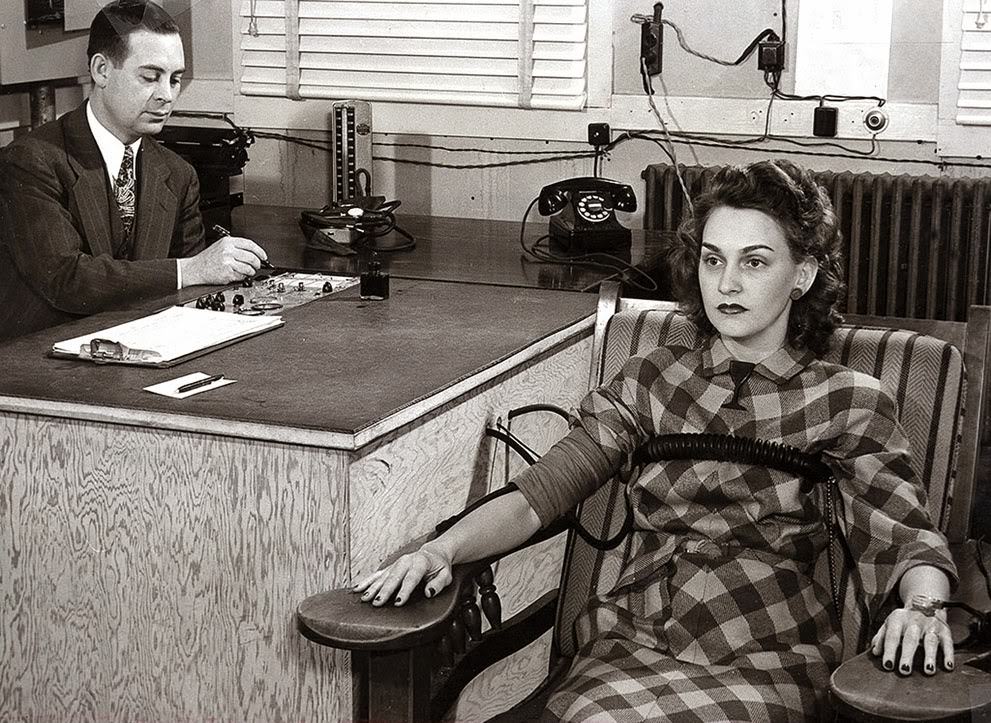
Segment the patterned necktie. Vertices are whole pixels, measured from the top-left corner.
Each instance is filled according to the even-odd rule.
[[[135,216],[135,187],[134,154],[131,146],[125,146],[124,154],[120,169],[115,185],[115,193],[117,205],[124,230],[125,240],[130,238]],[[129,244],[125,241],[125,247]]]

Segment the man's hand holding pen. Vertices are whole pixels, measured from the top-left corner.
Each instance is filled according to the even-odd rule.
[[[263,267],[272,268],[264,249],[250,239],[234,236],[221,227],[215,226],[212,231],[219,236],[218,240],[197,255],[179,260],[182,271],[183,286],[203,284],[223,284],[237,282],[254,275]]]

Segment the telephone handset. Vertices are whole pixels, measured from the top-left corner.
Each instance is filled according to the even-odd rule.
[[[631,244],[631,231],[617,222],[615,210],[631,212],[637,210],[637,201],[633,189],[629,185],[597,177],[577,177],[548,185],[541,190],[538,200],[538,210],[541,215],[550,216],[549,229],[550,239],[570,251],[582,252],[595,251],[610,251]]]

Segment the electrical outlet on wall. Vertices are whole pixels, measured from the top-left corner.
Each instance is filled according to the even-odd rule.
[[[835,137],[837,133],[838,115],[838,108],[831,106],[820,105],[814,109],[813,126],[813,135],[819,137]]]
[[[780,72],[784,69],[785,63],[785,42],[775,35],[773,35],[766,40],[762,41],[758,44],[758,69],[767,72]]]
[[[611,138],[611,131],[608,123],[589,123],[587,128],[588,134],[588,143],[597,147],[609,145]]]

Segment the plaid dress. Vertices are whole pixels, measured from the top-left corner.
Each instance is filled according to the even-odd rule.
[[[610,591],[592,598],[576,622],[579,651],[565,679],[548,704],[547,719],[611,721],[779,721],[816,719],[824,714],[830,673],[840,661],[841,640],[828,589],[813,581],[812,570],[828,539],[816,496],[801,492],[799,479],[762,467],[706,461],[672,461],[650,464],[633,475],[628,466],[632,452],[651,436],[672,433],[715,433],[779,441],[807,452],[822,453],[836,474],[851,546],[869,614],[877,616],[903,572],[920,563],[935,565],[955,579],[955,569],[942,535],[931,523],[923,490],[908,465],[907,441],[896,420],[894,403],[874,378],[787,347],[766,358],[742,381],[724,344],[716,336],[694,348],[663,347],[629,360],[614,381],[590,393],[579,406],[578,421],[603,451],[614,469],[625,475],[635,526],[625,546],[613,551],[624,558],[618,582]]]

